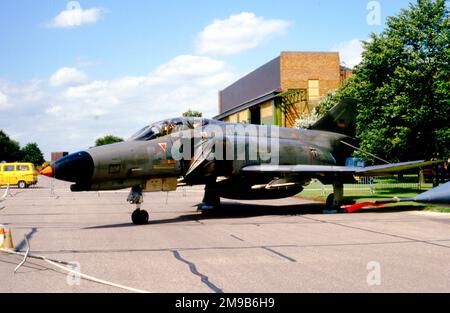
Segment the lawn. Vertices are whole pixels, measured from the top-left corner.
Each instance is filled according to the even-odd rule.
[[[421,191],[416,187],[398,184],[375,184],[375,192],[371,194],[370,185],[345,185],[344,187],[345,201],[355,200],[357,203],[364,202],[373,202],[379,200],[388,200],[395,197],[402,198],[409,198],[414,197],[418,194],[431,189],[433,185],[429,184],[421,186]],[[325,202],[328,195],[332,193],[332,186],[325,186],[318,182],[314,182],[306,188],[303,192],[298,195],[298,197],[305,199]],[[426,210],[446,213],[450,213],[450,208],[443,208],[435,206],[414,203],[410,201],[409,206],[416,206]],[[390,205],[395,206],[396,204]]]

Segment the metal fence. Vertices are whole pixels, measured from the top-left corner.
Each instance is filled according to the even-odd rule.
[[[423,180],[419,175],[397,175],[393,176],[371,177],[361,177],[357,178],[357,183],[353,184],[345,184],[345,190],[349,191],[355,191],[368,192],[375,194],[384,190],[388,190],[397,189],[407,191],[415,191],[419,192],[423,190],[428,188],[430,184],[425,184]],[[331,185],[323,185],[319,183],[308,190],[316,189],[317,190],[321,190],[322,196],[332,192],[333,188]]]
[[[405,189],[417,191],[421,191],[424,186],[424,182],[419,175],[397,175],[393,176],[369,177],[362,177],[358,178],[358,183],[345,186],[347,189],[362,190],[368,190],[372,193],[376,193],[377,190],[390,189]]]

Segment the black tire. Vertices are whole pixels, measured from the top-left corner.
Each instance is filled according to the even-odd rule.
[[[339,213],[347,213],[349,212],[345,209],[342,209],[340,205],[336,206],[334,204],[334,194],[330,194],[327,198],[326,203],[326,209],[329,210],[335,210]],[[354,202],[349,205],[356,203],[353,201],[349,201],[349,202]],[[341,206],[343,204],[342,202]]]
[[[132,214],[131,217],[133,224],[138,225],[139,223],[140,212],[139,210],[135,210]]]
[[[21,189],[26,189],[28,187],[25,181],[19,181],[18,184],[18,188]]]
[[[149,220],[149,213],[147,211],[143,210],[141,212],[141,217],[142,225],[144,225],[148,224]]]
[[[132,214],[132,220],[133,224],[138,225],[143,225],[148,224],[149,219],[149,215],[147,211],[143,210],[135,210]]]
[[[333,193],[329,195],[326,200],[326,208],[330,210],[334,208],[334,193]]]

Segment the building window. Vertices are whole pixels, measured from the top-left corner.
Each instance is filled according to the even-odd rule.
[[[274,122],[273,103],[272,101],[262,104],[261,107],[261,124],[264,125],[273,125]]]
[[[309,101],[312,102],[320,100],[320,85],[319,80],[309,80],[308,83],[308,91]]]
[[[237,114],[233,114],[229,116],[229,122],[232,123],[238,123],[238,116]]]
[[[238,122],[243,123],[247,123],[248,121],[248,110],[243,110],[245,111],[241,111],[238,115],[239,115]]]

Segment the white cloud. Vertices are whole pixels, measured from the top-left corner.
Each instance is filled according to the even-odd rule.
[[[196,40],[196,50],[198,54],[205,55],[230,55],[239,53],[256,47],[266,40],[277,34],[282,34],[291,24],[287,21],[274,19],[270,20],[256,16],[254,13],[244,12],[239,14],[231,16],[224,20],[216,20],[211,24],[204,28],[198,36]]]
[[[238,77],[228,70],[224,62],[205,56],[181,55],[157,67],[145,76],[126,76],[108,80],[92,80],[77,84],[63,84],[58,88],[52,88],[51,79],[18,83],[11,83],[0,80],[0,109],[12,102],[16,104],[11,115],[0,114],[0,126],[9,134],[16,134],[16,139],[23,145],[29,142],[37,142],[48,158],[52,151],[66,151],[73,152],[93,145],[99,134],[110,134],[127,138],[145,125],[162,119],[179,116],[189,108],[202,111],[207,118],[217,114],[218,90],[223,89]]]
[[[364,50],[361,40],[357,39],[352,39],[352,40],[339,43],[332,48],[333,51],[337,51],[340,53],[341,63],[346,66],[352,68],[361,63],[362,59],[362,54]]]
[[[53,106],[47,109],[45,112],[50,115],[54,115],[56,116],[62,111],[62,107],[60,105],[57,105]]]
[[[5,94],[0,91],[0,111],[3,110],[10,108],[12,106],[10,102],[9,104],[8,98]]]
[[[66,151],[73,152],[93,145],[99,134],[111,134],[126,138],[145,125],[158,120],[178,116],[189,109],[198,110],[204,113],[204,117],[211,117],[217,114],[218,92],[238,78],[236,74],[229,70],[225,62],[205,55],[195,55],[188,54],[178,56],[140,76],[124,76],[106,80],[92,79],[77,66],[60,68],[47,79],[16,83],[11,83],[0,80],[0,88],[5,94],[0,94],[0,107],[14,103],[13,117],[0,114],[0,124],[9,134],[16,134],[15,138],[22,144],[37,141],[48,159],[51,151]],[[250,13],[244,13],[230,18],[229,22],[247,19],[247,31],[235,38],[225,38],[219,44],[238,44],[239,48],[233,46],[234,51],[242,51],[259,44],[265,39],[287,27],[287,23],[282,21],[270,21],[257,17]],[[252,43],[248,43],[250,37],[254,38]],[[62,25],[62,18],[57,24]],[[230,26],[227,31],[233,31]]]
[[[137,123],[148,123],[153,120],[173,116],[177,116],[189,108],[200,110],[210,116],[215,115],[217,108],[217,90],[222,89],[237,77],[227,70],[223,62],[205,56],[181,55],[160,66],[146,76],[130,76],[109,80],[98,80],[77,86],[68,87],[61,95],[63,102],[67,104],[62,110],[73,118],[100,118],[106,116],[113,118],[133,117]]]
[[[182,80],[210,75],[212,75],[218,72],[223,71],[225,66],[223,62],[208,57],[188,55],[182,55],[175,58],[167,63],[160,66],[150,75],[150,78],[157,79],[161,79],[167,82],[171,82],[174,78],[177,80]]]
[[[87,82],[88,78],[86,74],[73,67],[63,67],[57,71],[50,77],[49,81],[51,86],[71,86],[81,84]]]
[[[72,28],[81,26],[87,24],[93,24],[97,22],[104,14],[106,10],[102,8],[98,8],[82,9],[77,1],[72,1],[68,3],[66,10],[61,12],[48,23],[47,22],[47,26],[53,28]]]

